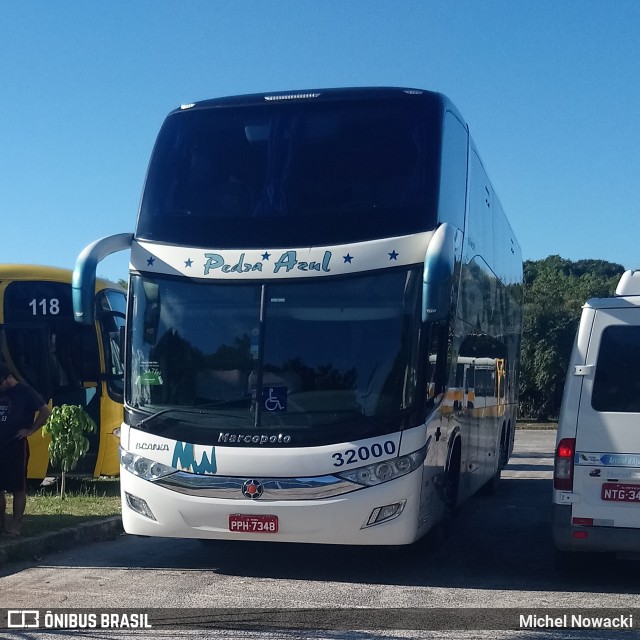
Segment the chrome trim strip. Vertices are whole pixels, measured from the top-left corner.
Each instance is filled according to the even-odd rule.
[[[335,476],[329,475],[306,478],[252,478],[261,484],[263,488],[263,493],[259,500],[309,500],[333,497],[361,489],[363,486]],[[187,495],[198,497],[230,499],[247,500],[242,491],[242,485],[251,477],[232,477],[192,474],[181,471],[152,481],[158,486]]]

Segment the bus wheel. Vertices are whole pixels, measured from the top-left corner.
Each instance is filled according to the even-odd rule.
[[[501,477],[501,473],[502,469],[499,463],[496,470],[496,471],[492,477],[483,485],[479,491],[480,495],[489,496],[494,495],[497,491],[500,483]]]
[[[500,482],[502,469],[506,466],[508,455],[508,435],[506,427],[503,425],[502,429],[498,454],[497,467],[495,473],[489,480],[480,490],[480,494],[486,496],[494,495],[498,489]]]
[[[509,455],[509,449],[510,433],[509,429],[505,426],[503,426],[500,443],[499,458],[499,465],[500,469],[504,469],[508,463]]]
[[[445,489],[444,493],[445,511],[445,517],[450,517],[454,515],[456,510],[458,497],[460,474],[460,463],[461,459],[460,440],[456,439],[452,448],[445,477]]]

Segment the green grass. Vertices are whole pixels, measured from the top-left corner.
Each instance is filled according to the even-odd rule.
[[[22,538],[76,526],[81,523],[112,516],[120,515],[121,511],[119,479],[72,478],[67,480],[66,493],[64,499],[59,496],[59,485],[55,483],[46,487],[41,487],[34,484],[29,487],[26,508],[22,526]],[[9,518],[12,512],[12,495],[7,493],[7,514]]]
[[[538,422],[534,420],[518,419],[516,426],[517,429],[549,430],[553,430],[557,429],[557,421],[543,422]]]

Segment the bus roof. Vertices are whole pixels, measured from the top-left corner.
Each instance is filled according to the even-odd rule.
[[[438,105],[443,109],[447,108],[453,111],[461,118],[454,106],[446,96],[440,93],[417,88],[387,87],[351,87],[349,88],[332,88],[284,91],[227,96],[204,100],[182,106],[171,113],[193,108],[228,107],[272,104],[280,102],[328,101],[350,99],[358,99],[405,98],[409,100],[414,96]]]
[[[22,280],[33,281],[37,280],[44,281],[59,282],[71,284],[73,271],[70,269],[40,265],[10,264],[0,264],[0,281],[8,279],[13,280]],[[96,278],[96,291],[110,288],[124,290],[122,286],[109,280],[101,278]]]

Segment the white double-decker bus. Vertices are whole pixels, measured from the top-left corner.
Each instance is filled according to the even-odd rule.
[[[125,408],[121,436],[121,479],[124,530],[140,535],[366,545],[402,545],[417,541],[455,507],[482,487],[493,488],[512,450],[516,416],[518,359],[521,330],[522,255],[460,114],[444,95],[416,89],[360,88],[252,95],[210,100],[181,107],[167,116],[153,150],[135,232],[99,240],[80,254],[74,275],[76,318],[86,323],[93,317],[90,297],[97,261],[116,250],[131,247],[125,354]],[[468,400],[470,363],[501,363],[486,370],[481,393],[476,380],[472,401],[449,401],[456,388]]]

